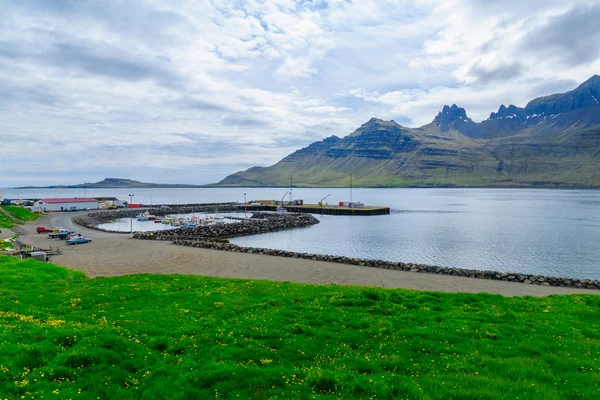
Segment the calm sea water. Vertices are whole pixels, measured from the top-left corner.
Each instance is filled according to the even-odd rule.
[[[243,246],[264,247],[303,252],[330,254],[430,264],[452,267],[471,268],[600,279],[600,190],[488,189],[353,189],[353,200],[370,205],[387,205],[391,207],[392,215],[367,217],[319,216],[320,224],[303,229],[237,238],[232,241]],[[32,190],[3,190],[3,196],[22,198],[88,196],[113,196],[126,200],[129,194],[135,194],[134,202],[158,204],[165,203],[191,203],[233,201],[243,201],[245,192],[247,199],[281,199],[287,189],[235,188],[211,189],[86,189]],[[328,202],[349,201],[349,189],[297,189],[293,190],[293,197],[314,203],[329,194]]]

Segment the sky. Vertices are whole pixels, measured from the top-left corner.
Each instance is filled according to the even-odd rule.
[[[162,183],[214,183],[233,173],[255,165],[270,166],[295,150],[332,135],[346,136],[372,117],[392,119],[404,126],[417,127],[429,123],[445,104],[458,104],[477,122],[485,119],[502,104],[522,106],[535,97],[570,90],[600,71],[600,7],[599,1],[511,0],[383,0],[379,1],[347,0],[250,0],[246,1],[202,0],[163,1],[159,0],[0,0],[0,187],[84,183],[115,177]]]

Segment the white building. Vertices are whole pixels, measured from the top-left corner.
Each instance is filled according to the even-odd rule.
[[[47,198],[45,199],[41,199],[35,202],[34,210],[49,211],[64,211],[92,209],[98,209],[99,205],[97,200],[93,198]]]

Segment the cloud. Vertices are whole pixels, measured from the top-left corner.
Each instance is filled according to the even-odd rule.
[[[496,65],[489,69],[479,64],[472,66],[468,73],[470,76],[475,77],[476,81],[480,83],[488,83],[494,81],[501,81],[510,80],[523,74],[525,67],[521,64],[517,62],[507,64],[502,64]]]
[[[240,127],[260,127],[262,128],[267,127],[271,124],[267,121],[254,118],[243,117],[239,117],[229,116],[231,117],[226,117],[221,120],[224,125],[228,125]]]
[[[562,1],[544,0],[491,2],[482,0],[319,0],[311,1],[267,0],[191,2],[175,3],[167,0],[45,1],[4,1],[0,33],[0,133],[4,152],[0,160],[0,187],[13,184],[49,184],[73,179],[72,169],[78,169],[82,182],[125,173],[132,179],[204,183],[221,180],[226,174],[254,165],[271,165],[296,149],[332,135],[344,137],[373,116],[416,127],[431,121],[443,105],[455,103],[465,108],[474,120],[484,119],[502,103],[523,105],[534,97],[568,90],[600,70],[600,56],[598,24],[600,6],[593,0]],[[48,172],[48,160],[70,159],[69,164],[57,163]],[[30,146],[36,139],[45,142],[43,147]]]
[[[600,4],[592,5],[581,4],[564,13],[552,16],[526,34],[520,42],[521,49],[526,52],[531,52],[540,57],[550,58],[568,66],[575,66],[592,62],[598,59],[600,55]]]
[[[304,111],[314,113],[319,113],[328,114],[342,112],[349,111],[350,109],[346,107],[323,106],[322,106],[318,106],[314,107],[310,107],[304,108]]]
[[[194,110],[207,111],[217,111],[221,112],[225,111],[229,111],[229,108],[223,105],[218,104],[215,102],[208,101],[205,99],[199,98],[199,96],[184,95],[176,99],[167,99],[165,102],[170,105]]]

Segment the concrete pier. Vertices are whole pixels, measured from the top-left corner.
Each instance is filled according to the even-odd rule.
[[[282,206],[289,212],[329,215],[365,216],[380,215],[385,215],[390,214],[390,208],[386,206],[366,206],[359,208],[353,208],[337,206],[325,205],[321,206],[317,204],[307,204],[300,206],[294,206],[286,205]],[[242,212],[245,206],[247,211],[276,211],[278,205],[248,205],[244,206],[243,204],[238,206]]]

